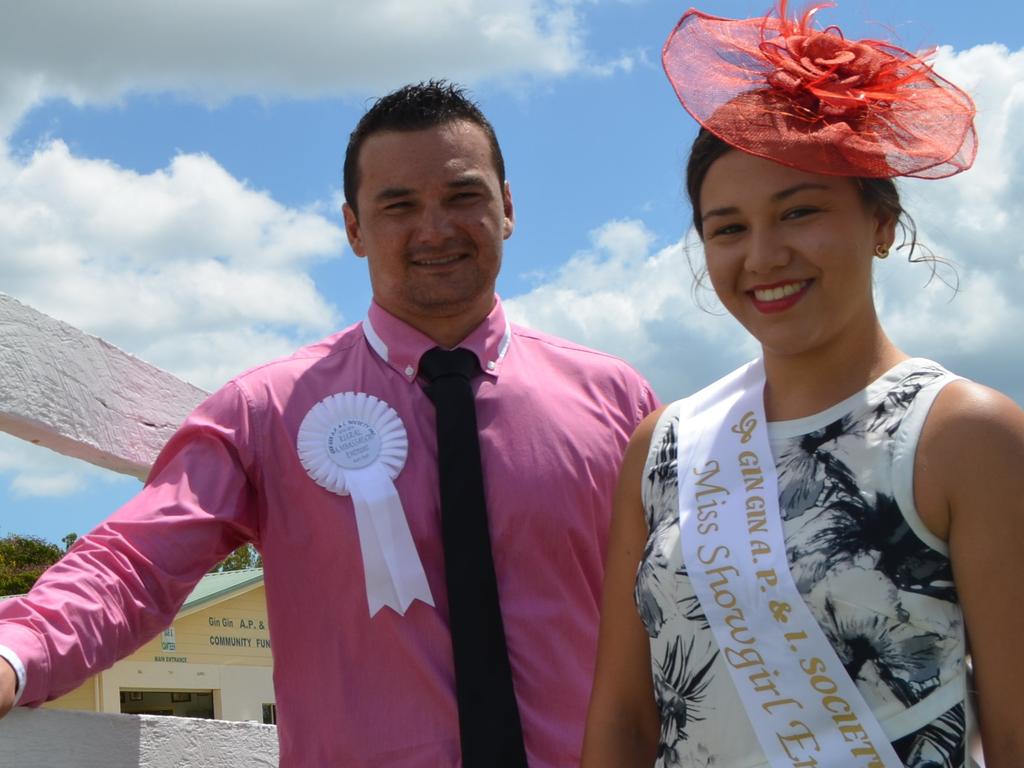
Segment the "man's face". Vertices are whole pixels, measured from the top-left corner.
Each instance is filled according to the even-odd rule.
[[[455,327],[468,334],[493,308],[495,284],[501,261],[503,242],[513,232],[514,216],[509,187],[499,182],[488,140],[481,128],[463,120],[409,133],[390,131],[369,135],[359,153],[358,217],[347,203],[343,209],[348,239],[356,255],[367,258],[374,299],[386,310],[439,341]]]

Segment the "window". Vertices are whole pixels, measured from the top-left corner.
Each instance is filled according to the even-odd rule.
[[[276,725],[277,721],[277,717],[276,704],[271,703],[262,705],[263,721],[264,724]]]

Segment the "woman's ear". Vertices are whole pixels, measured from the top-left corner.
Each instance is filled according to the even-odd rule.
[[[896,229],[898,222],[898,215],[890,211],[886,210],[881,206],[876,206],[874,217],[876,222],[875,239],[875,243],[882,246],[887,250],[892,249],[896,236]]]

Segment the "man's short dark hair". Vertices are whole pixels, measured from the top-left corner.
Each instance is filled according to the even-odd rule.
[[[357,213],[357,191],[360,182],[358,164],[360,150],[367,137],[375,133],[391,131],[418,131],[457,121],[465,121],[478,126],[483,130],[489,142],[496,171],[502,186],[505,181],[505,171],[503,158],[494,129],[475,102],[468,98],[463,88],[443,80],[433,80],[403,87],[379,99],[362,117],[350,135],[344,163],[343,180],[345,198],[352,210]]]

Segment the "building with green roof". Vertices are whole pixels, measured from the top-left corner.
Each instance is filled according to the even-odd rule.
[[[46,708],[100,712],[167,715],[276,723],[276,710],[273,692],[271,651],[262,568],[207,574],[189,595],[171,626],[112,667],[95,675],[74,691],[46,704]]]

